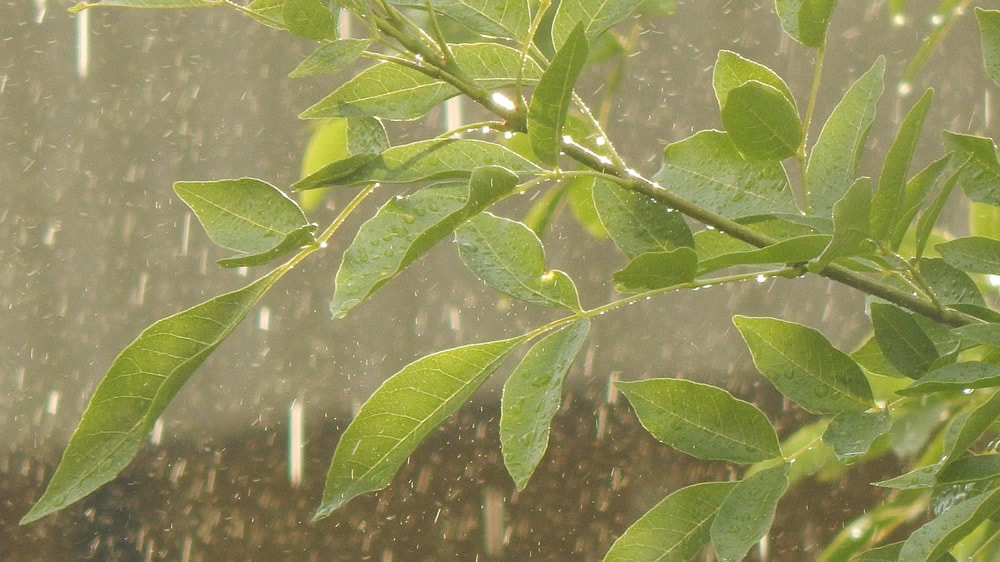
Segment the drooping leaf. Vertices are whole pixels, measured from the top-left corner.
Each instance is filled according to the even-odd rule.
[[[546,269],[543,246],[537,235],[521,223],[485,212],[476,216],[456,230],[456,238],[462,260],[475,275],[497,290],[525,302],[546,306],[564,307],[575,311],[580,310],[579,298],[573,281],[563,271]]]
[[[378,155],[361,153],[356,161],[350,158],[333,162],[292,185],[292,189],[301,190],[332,186],[345,186],[369,183],[410,183],[429,180],[454,179],[468,178],[478,168],[488,166],[500,167],[515,173],[537,172],[537,166],[501,145],[490,142],[470,139],[429,139],[390,148]]]
[[[893,305],[873,302],[869,307],[876,340],[885,357],[904,375],[916,379],[924,375],[938,357],[938,353],[932,341],[909,312]]]
[[[384,382],[365,403],[340,437],[328,471],[322,501],[313,520],[325,518],[355,497],[387,486],[398,469],[407,458],[432,431],[454,413],[496,369],[514,347],[525,340],[524,336],[511,339],[468,345],[431,354],[409,364]]]
[[[586,340],[590,324],[589,319],[581,318],[573,323],[545,337],[531,348],[505,383],[501,403],[500,436],[504,462],[518,490],[524,489],[547,448],[551,421],[561,404],[563,382],[570,366],[582,348]]]
[[[837,0],[776,0],[776,6],[783,30],[796,41],[808,47],[818,47],[824,43],[829,21]]]
[[[281,254],[298,248],[313,241],[315,225],[311,225],[298,205],[280,190],[264,181],[251,178],[200,182],[175,182],[174,191],[192,209],[213,242],[222,247],[244,254],[235,258],[249,260],[248,265],[269,260]]]
[[[899,562],[934,561],[945,554],[970,532],[994,514],[1000,507],[1000,489],[995,489],[961,502],[913,532],[903,545],[898,558]]]
[[[625,268],[613,274],[613,279],[616,284],[616,291],[623,293],[640,292],[663,288],[693,281],[698,269],[697,253],[692,249],[687,247],[682,247],[666,252],[648,252],[635,257]]]
[[[282,14],[285,25],[290,32],[299,36],[315,40],[335,40],[337,36],[337,18],[330,10],[327,5],[319,0],[284,0]]]
[[[711,543],[720,561],[735,562],[742,560],[752,546],[758,542],[770,529],[776,509],[777,503],[788,487],[788,474],[791,467],[787,462],[776,466],[762,470],[740,481],[725,499],[710,527]]]
[[[831,262],[838,257],[855,255],[868,251],[871,244],[866,244],[869,234],[869,215],[872,199],[871,182],[869,178],[863,177],[855,181],[853,185],[848,189],[843,198],[834,205],[833,213],[834,229],[833,237],[821,255],[809,264],[810,271],[816,272],[821,271]]]
[[[526,34],[529,30],[531,14],[529,0],[507,0],[500,2],[493,0],[434,0],[432,4],[434,11],[453,20],[479,34],[506,39],[521,43],[527,40]],[[391,4],[413,7],[422,9],[427,5],[424,0],[391,0]]]
[[[973,389],[1000,386],[1000,366],[976,361],[966,361],[945,366],[931,371],[904,389],[897,391],[902,395],[917,395],[940,391]]]
[[[872,201],[870,225],[872,236],[875,240],[888,240],[907,208],[906,178],[919,135],[933,98],[933,90],[928,89],[908,112],[901,125],[895,140],[887,153],[877,188]]]
[[[780,162],[772,161],[748,160],[740,152],[726,133],[717,131],[701,131],[688,138],[669,145],[665,148],[663,165],[654,177],[655,181],[681,196],[722,215],[732,218],[753,215],[797,211],[786,173]]]
[[[766,160],[782,160],[796,154],[803,140],[802,127],[795,107],[780,89],[755,80],[750,80],[730,90],[721,113],[722,122],[728,133],[731,140],[744,155],[751,159]]]
[[[943,131],[942,135],[946,148],[955,152],[954,164],[957,170],[958,182],[968,197],[974,201],[1000,206],[1000,164],[997,160],[996,148],[992,140],[988,138]]]
[[[281,270],[275,270],[242,289],[219,296],[187,310],[157,321],[145,330],[117,356],[95,391],[63,454],[62,458],[43,495],[21,520],[21,524],[32,522],[72,504],[111,480],[133,459],[158,418],[182,386],[207,357],[235,328],[260,298],[281,277]]]
[[[953,462],[969,449],[1000,416],[1000,393],[994,393],[990,398],[973,409],[954,418],[946,430],[942,442],[942,450],[941,457],[945,463]]]
[[[886,60],[880,56],[869,70],[862,75],[848,90],[830,115],[819,134],[808,161],[806,177],[809,200],[809,209],[811,214],[826,216],[830,214],[835,203],[840,200],[855,180],[858,163],[874,117],[877,103],[883,92],[883,77]]]
[[[226,268],[253,267],[266,264],[295,251],[317,243],[315,233],[317,228],[315,224],[309,224],[291,232],[275,247],[267,251],[260,253],[221,259],[217,262],[219,266]]]
[[[628,256],[634,258],[647,252],[668,252],[679,247],[693,247],[693,238],[689,227],[680,213],[666,208],[660,203],[642,195],[606,181],[598,181],[593,184],[592,195],[596,209],[602,223],[616,245]]]
[[[564,124],[572,97],[573,89],[587,59],[589,48],[584,32],[583,24],[579,24],[566,39],[565,43],[554,56],[549,67],[545,70],[534,91],[529,103],[527,120],[528,134],[532,149],[541,162],[552,165],[556,163],[561,148]]]
[[[892,249],[898,251],[907,232],[911,226],[913,219],[924,204],[930,192],[948,166],[951,160],[951,155],[946,155],[930,164],[911,178],[906,184],[903,202],[900,209],[896,215],[897,219],[891,235],[890,242]]]
[[[602,33],[614,25],[623,20],[640,4],[643,0],[566,0],[560,2],[552,23],[552,43],[558,51],[568,39],[577,25],[581,25],[588,42],[592,42]]]
[[[730,91],[750,81],[756,81],[776,89],[794,106],[795,102],[792,94],[784,80],[769,68],[761,64],[745,58],[736,53],[726,50],[721,50],[718,55],[713,74],[713,85],[720,111],[725,107]]]
[[[71,13],[79,12],[85,9],[97,7],[115,7],[138,8],[187,8],[217,5],[217,2],[209,0],[100,0],[96,2],[80,2],[68,9]]]
[[[891,423],[887,410],[859,412],[854,411],[841,413],[833,418],[823,435],[823,441],[832,447],[838,459],[842,462],[849,463],[854,461],[866,454],[874,441],[889,431],[891,427]]]
[[[344,253],[341,265],[337,273],[335,292],[330,307],[335,317],[343,316],[461,224],[513,190],[518,179],[503,168],[485,167],[475,170],[467,184],[436,184],[421,189],[407,196],[391,199],[371,218],[363,224],[349,247]]]
[[[773,383],[781,393],[808,411],[819,414],[837,414],[850,411],[864,411],[874,406],[870,387],[861,369],[849,356],[838,350],[818,331],[798,324],[772,318],[754,318],[734,315],[733,321],[745,340],[758,370]]]
[[[945,262],[954,267],[967,272],[1000,275],[1000,240],[976,236],[970,236],[935,245],[935,249],[939,252]]]
[[[741,251],[731,251],[710,257],[705,257],[699,261],[699,274],[737,265],[772,264],[806,262],[817,257],[830,244],[831,236],[823,234],[808,234],[784,240],[763,248],[753,248]]]
[[[711,526],[725,499],[737,484],[736,482],[705,482],[682,488],[670,494],[633,523],[615,542],[605,557],[603,562],[643,562],[648,561],[671,562],[688,562],[709,543]]]
[[[405,120],[420,118],[434,106],[459,93],[457,89],[443,81],[429,77],[417,70],[393,63],[383,62],[374,65],[356,75],[320,101],[305,110],[299,117],[306,119],[342,117],[376,117]],[[520,80],[527,84],[535,84],[542,72],[529,58],[526,65],[519,50],[496,43],[464,43],[450,46],[456,64],[477,84],[489,90],[511,85]]]
[[[713,386],[681,379],[648,379],[632,382],[619,382],[615,385],[628,399],[643,426],[658,440],[688,454],[704,460],[725,460],[741,463],[750,463],[780,457],[781,452],[774,429],[764,414],[751,404],[736,398],[724,390]]]
[[[996,84],[1000,85],[1000,10],[988,10],[977,7],[975,12],[979,26],[984,63],[987,73]]]
[[[371,39],[359,39],[343,38],[320,46],[289,73],[289,77],[294,78],[308,77],[335,72],[342,69],[361,55],[371,42]]]
[[[960,268],[952,266],[944,260],[939,258],[920,258],[917,263],[922,277],[941,303],[949,305],[969,304],[986,308],[986,302],[977,285],[967,273]]]

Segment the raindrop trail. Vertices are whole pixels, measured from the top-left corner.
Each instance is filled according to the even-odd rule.
[[[302,480],[303,470],[303,443],[304,439],[303,420],[303,405],[300,400],[294,399],[289,408],[288,468],[288,472],[289,480],[293,488],[298,487]]]
[[[76,66],[78,78],[83,79],[87,77],[89,69],[89,12],[85,10],[76,14],[76,32],[77,38],[76,61]]]

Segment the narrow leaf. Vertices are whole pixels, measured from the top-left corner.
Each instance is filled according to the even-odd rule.
[[[939,472],[937,480],[939,484],[962,484],[974,482],[991,481],[1000,478],[1000,454],[986,454],[982,455],[972,455],[963,457],[950,464]]]
[[[843,198],[835,204],[833,211],[834,231],[832,239],[821,255],[813,262],[809,263],[809,270],[815,272],[821,271],[831,262],[835,259],[843,256],[852,256],[873,250],[870,243],[866,244],[869,234],[869,215],[872,196],[870,178],[862,177],[855,181],[845,194]]]
[[[988,138],[954,133],[946,131],[942,133],[946,148],[955,152],[955,164],[958,171],[958,182],[968,197],[974,201],[996,205],[1000,205],[1000,164],[997,160],[996,148],[992,140]]]
[[[689,227],[680,213],[666,208],[663,204],[610,182],[598,181],[593,184],[592,197],[600,220],[618,248],[631,258],[650,252],[668,252],[679,247],[693,246],[693,238]]]
[[[808,161],[806,177],[811,214],[826,216],[830,214],[834,205],[855,181],[857,166],[875,114],[877,103],[883,92],[883,77],[886,60],[880,56],[871,68],[852,85],[830,115],[819,134]]]
[[[940,254],[946,263],[961,270],[972,273],[978,273],[1000,275],[1000,240],[976,236],[970,236],[935,245],[935,248]]]
[[[552,23],[552,42],[556,49],[561,48],[578,25],[582,26],[586,39],[590,42],[594,41],[600,34],[627,17],[635,8],[641,4],[643,0],[566,0],[560,2]]]
[[[838,350],[818,331],[801,325],[772,318],[753,318],[734,315],[733,321],[745,340],[758,370],[784,395],[808,411],[819,414],[836,414],[849,411],[864,411],[874,406],[871,390],[861,369],[849,356]]]
[[[337,20],[326,4],[318,0],[284,0],[282,12],[283,20],[288,30],[295,35],[315,40],[332,40],[337,38]]]
[[[932,163],[916,174],[907,182],[904,197],[904,201],[899,212],[895,215],[897,220],[894,226],[890,241],[892,249],[898,251],[907,232],[910,228],[913,219],[924,204],[933,187],[947,168],[952,158],[949,154]]]
[[[663,288],[693,281],[698,269],[697,255],[693,249],[685,247],[666,252],[648,252],[635,257],[627,266],[613,275],[613,279],[616,284],[616,290],[621,293],[640,292]]]
[[[791,465],[783,464],[762,470],[740,481],[724,501],[710,528],[712,545],[720,561],[731,562],[742,560],[752,546],[758,542],[770,529],[779,499],[785,492],[789,484],[788,475]]]
[[[342,317],[461,224],[513,190],[518,179],[502,168],[477,168],[467,184],[438,184],[426,187],[404,197],[390,199],[374,216],[363,224],[344,255],[336,277],[336,287],[330,309],[335,317]]]
[[[356,39],[344,38],[321,46],[311,54],[289,73],[289,77],[294,78],[309,77],[338,71],[342,69],[361,55],[371,42],[371,39]]]
[[[795,155],[803,141],[802,127],[795,107],[780,89],[755,80],[751,80],[730,90],[721,114],[722,122],[733,142],[741,152],[750,159],[767,160],[781,160]]]
[[[823,441],[832,447],[838,459],[842,462],[849,463],[859,459],[867,452],[875,440],[888,432],[891,428],[891,421],[886,410],[860,412],[843,412],[833,418],[823,435]]]
[[[797,212],[786,173],[780,162],[774,161],[748,160],[740,152],[726,133],[717,131],[701,131],[688,138],[669,145],[665,148],[663,165],[654,177],[657,182],[678,195],[718,213],[731,218],[760,214]]]
[[[88,8],[101,7],[151,8],[186,8],[217,5],[217,2],[210,0],[100,0],[96,2],[81,2],[69,8],[69,12],[76,13]]]
[[[898,560],[902,562],[914,562],[935,561],[941,556],[945,554],[969,533],[1000,509],[1000,489],[995,489],[962,502],[951,508],[913,532],[901,548]]]
[[[531,348],[505,383],[501,403],[500,436],[504,462],[519,491],[524,489],[547,448],[551,421],[561,404],[563,382],[572,363],[581,350],[588,334],[590,323],[588,319],[583,318],[545,337]]]
[[[561,307],[576,311],[581,309],[574,282],[562,271],[546,269],[542,243],[532,231],[521,223],[485,212],[476,216],[459,228],[455,233],[462,260],[475,275],[496,289],[508,295],[532,304]]]
[[[605,557],[603,562],[688,562],[710,542],[710,528],[726,498],[738,483],[732,482],[706,482],[684,487],[670,494],[632,524],[615,542]]]
[[[942,391],[953,391],[991,387],[1000,385],[1000,366],[976,361],[969,361],[948,365],[931,371],[904,389],[897,391],[900,395],[917,395]]]
[[[526,337],[463,346],[431,354],[409,364],[384,382],[365,403],[340,438],[328,471],[322,502],[313,520],[325,518],[355,497],[387,486],[398,469],[407,458],[432,431],[458,409],[501,363],[510,351]]]
[[[796,41],[808,47],[816,48],[824,43],[827,29],[832,12],[836,4],[836,0],[776,0],[776,6],[783,30]]]
[[[1000,85],[1000,10],[987,10],[977,7],[975,12],[979,26],[984,63],[987,73],[996,84]]]
[[[720,111],[725,107],[730,91],[752,80],[775,88],[794,106],[794,97],[784,80],[769,68],[761,64],[745,58],[736,53],[726,50],[721,50],[718,54],[713,73],[713,85]]]
[[[819,256],[824,249],[829,246],[831,236],[823,234],[811,234],[799,236],[778,242],[764,248],[754,248],[742,251],[730,251],[702,259],[699,263],[699,274],[737,265],[772,264],[806,262]]]
[[[958,172],[954,172],[944,183],[940,191],[921,214],[917,222],[915,232],[915,242],[914,255],[919,258],[922,255],[928,241],[933,233],[935,225],[957,183],[961,176]]]
[[[95,391],[43,495],[22,519],[21,524],[29,523],[72,504],[111,480],[133,459],[154,423],[186,381],[209,355],[235,328],[260,298],[281,276],[281,270],[275,270],[242,289],[219,296],[175,315],[159,320],[144,331],[118,355]]]
[[[942,453],[941,457],[946,463],[955,461],[967,451],[1000,416],[1000,393],[994,393],[990,398],[970,411],[962,414],[953,419],[946,431],[942,441]]]
[[[529,139],[534,153],[541,162],[552,165],[557,161],[562,141],[562,131],[572,97],[574,86],[586,62],[589,50],[582,23],[567,37],[564,45],[560,48],[541,77],[529,103],[527,121]]]
[[[725,460],[741,463],[750,463],[780,457],[781,452],[774,429],[763,413],[751,404],[736,398],[724,390],[713,386],[680,379],[649,379],[632,382],[619,382],[615,385],[628,399],[643,426],[657,439],[688,454],[704,460]]]
[[[252,267],[266,264],[297,250],[313,245],[317,243],[315,235],[316,229],[316,224],[309,224],[291,232],[276,246],[270,250],[256,254],[232,257],[218,260],[218,265],[225,268]]]
[[[869,307],[876,340],[885,357],[902,373],[908,377],[916,379],[924,375],[932,364],[938,357],[938,353],[932,341],[909,312],[893,305],[873,302]]]
[[[334,176],[342,176],[356,170],[363,164],[372,160],[380,153],[389,148],[389,142],[384,128],[381,122],[374,118],[337,118],[314,122],[313,131],[304,151],[301,169],[301,177],[307,177],[324,168]],[[299,201],[306,212],[317,208],[324,199],[326,189],[299,191]]]

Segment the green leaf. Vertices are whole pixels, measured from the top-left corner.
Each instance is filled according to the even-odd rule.
[[[783,464],[762,470],[740,481],[725,499],[710,527],[712,545],[719,560],[725,562],[742,560],[752,546],[758,542],[770,529],[778,501],[785,492],[789,484],[788,475],[791,465]]]
[[[776,7],[783,30],[792,38],[805,46],[815,48],[824,44],[829,21],[836,4],[836,0],[776,0]]]
[[[763,413],[751,404],[736,398],[724,390],[713,386],[680,379],[648,379],[637,381],[616,383],[616,387],[627,397],[643,426],[658,440],[688,454],[704,460],[726,460],[739,463],[750,463],[781,457],[781,451],[774,429]]]
[[[938,475],[937,480],[938,484],[960,484],[993,480],[1000,477],[1000,454],[985,454],[983,455],[972,455],[963,457],[945,467]]]
[[[311,225],[297,204],[277,188],[263,181],[251,178],[200,182],[175,182],[174,191],[193,210],[212,241],[222,247],[245,254],[229,260],[224,260],[226,264],[253,265],[267,261],[279,255],[314,242],[315,225]]]
[[[677,248],[693,246],[693,238],[689,227],[680,213],[668,209],[661,203],[633,191],[627,190],[616,184],[598,180],[593,186],[592,193],[594,204],[601,222],[616,245],[630,258],[634,258],[642,254],[652,252],[668,252]]]
[[[304,111],[299,117],[306,119],[341,117],[379,117],[387,119],[416,119],[444,100],[459,94],[457,89],[443,81],[431,78],[416,70],[393,63],[384,62],[376,64],[353,77],[326,97]],[[450,46],[456,64],[478,85],[489,90],[512,85],[520,81],[525,84],[535,84],[542,72],[529,58],[527,64],[517,49],[495,43],[463,43]]]
[[[808,265],[811,272],[820,272],[833,260],[843,256],[851,256],[863,253],[873,249],[867,241],[869,237],[869,215],[872,196],[870,178],[862,177],[855,181],[845,194],[843,198],[834,205],[833,214],[834,230],[832,239],[819,257]]]
[[[907,387],[898,391],[899,394],[910,396],[942,391],[984,388],[1000,385],[1000,366],[976,361],[968,361],[949,365],[931,371]]]
[[[243,13],[260,23],[267,26],[283,30],[287,29],[283,20],[283,12],[284,0],[253,0],[246,5],[246,9]]]
[[[785,396],[810,412],[818,414],[837,414],[850,411],[864,411],[874,406],[870,387],[861,369],[849,356],[838,350],[818,331],[801,325],[772,318],[753,318],[734,315],[733,321],[745,340],[758,370]]]
[[[208,356],[233,330],[262,296],[281,276],[283,270],[275,270],[244,288],[214,298],[187,310],[157,321],[145,330],[118,355],[95,391],[63,454],[62,459],[42,496],[19,523],[24,524],[34,521],[74,503],[114,478],[136,455],[155,422],[181,387]]]
[[[72,13],[80,12],[85,9],[97,7],[155,8],[186,8],[218,5],[217,2],[210,0],[101,0],[97,2],[81,2],[68,9]]]
[[[987,10],[977,7],[975,11],[979,26],[984,63],[987,73],[996,84],[1000,85],[1000,10]]]
[[[756,81],[775,88],[794,106],[795,102],[792,93],[783,79],[769,68],[761,64],[745,58],[736,53],[726,50],[721,50],[718,54],[713,73],[713,85],[720,111],[724,109],[730,91],[750,81]]]
[[[435,12],[451,19],[475,32],[486,36],[495,37],[522,43],[526,41],[531,21],[530,6],[528,0],[507,0],[500,2],[493,0],[433,0],[432,7]],[[391,4],[423,9],[427,6],[424,0],[391,0]]]
[[[965,271],[949,264],[945,260],[938,258],[920,258],[917,263],[921,275],[941,303],[946,305],[969,304],[985,307],[986,303],[977,285]]]
[[[594,41],[598,36],[611,27],[623,20],[640,4],[643,0],[564,0],[559,3],[552,25],[552,44],[558,50],[567,41],[577,25],[582,25],[588,43]]]
[[[632,524],[615,542],[605,557],[603,562],[688,562],[709,543],[711,526],[726,498],[738,483],[732,482],[705,482],[682,488],[670,494]]]
[[[961,502],[913,532],[905,542],[900,552],[898,560],[902,562],[934,561],[945,554],[969,533],[1000,509],[1000,488],[991,491]]]
[[[886,410],[860,412],[843,412],[833,418],[823,435],[823,441],[832,447],[837,457],[841,462],[850,463],[867,453],[873,442],[891,429],[891,421]]]
[[[994,393],[990,398],[970,411],[962,414],[954,418],[944,434],[941,457],[945,463],[953,462],[962,456],[1000,416],[1000,393]]]
[[[698,269],[697,255],[692,248],[682,247],[666,252],[648,252],[635,257],[627,266],[613,275],[613,279],[616,284],[616,290],[622,293],[639,292],[663,288],[693,281]]]
[[[875,113],[877,103],[883,92],[883,77],[885,66],[885,58],[880,56],[871,68],[850,87],[833,111],[820,132],[808,161],[806,174],[810,213],[822,216],[829,215],[835,203],[840,200],[856,178],[856,171]]]
[[[384,128],[381,122],[374,118],[335,118],[328,120],[315,121],[312,134],[303,155],[301,174],[303,178],[315,174],[321,169],[335,177],[353,172],[389,148],[389,142]],[[299,196],[300,203],[305,211],[313,210],[323,201],[326,189],[300,191]]]
[[[521,336],[516,338],[464,346],[435,353],[412,362],[384,382],[365,403],[340,438],[328,471],[322,501],[313,520],[325,518],[355,497],[387,486],[400,466],[428,435],[458,409],[499,366],[513,348],[527,338]]]
[[[501,167],[514,173],[525,173],[538,171],[538,167],[505,147],[491,142],[468,139],[429,139],[390,148],[378,155],[360,154],[357,160],[347,159],[333,162],[292,185],[292,189],[300,190],[331,186],[345,186],[372,183],[413,183],[419,181],[468,178],[476,169],[487,166]]]
[[[764,248],[754,248],[742,251],[729,251],[710,257],[706,257],[699,262],[699,275],[708,272],[736,265],[771,264],[805,262],[817,257],[829,245],[831,237],[825,233],[799,236],[778,242]],[[703,237],[699,242],[706,241]]]
[[[914,218],[924,204],[931,190],[948,167],[952,156],[946,155],[930,164],[911,178],[906,185],[903,204],[897,214],[897,220],[894,226],[890,241],[893,250],[898,251],[906,234],[909,229]]]
[[[907,207],[906,178],[921,130],[933,98],[933,90],[928,89],[909,111],[903,121],[895,139],[887,154],[872,203],[870,224],[872,236],[875,240],[889,240]]]
[[[266,264],[292,252],[317,243],[315,235],[316,229],[316,224],[310,224],[290,232],[283,241],[270,250],[260,253],[217,260],[218,265],[225,268],[252,267]]]
[[[908,377],[916,379],[924,375],[939,355],[932,341],[909,312],[893,305],[880,303],[870,303],[870,313],[876,340],[885,356],[895,368]]]
[[[780,89],[752,79],[730,90],[721,113],[722,122],[732,141],[742,153],[750,159],[769,160],[781,160],[795,155],[803,140],[801,124],[795,107]]]
[[[335,40],[337,36],[337,18],[321,0],[284,0],[282,12],[283,20],[288,30],[295,35],[315,40]]]
[[[995,205],[1000,205],[1000,164],[997,160],[996,148],[992,140],[987,138],[944,131],[942,135],[947,149],[955,152],[955,161],[959,183],[966,194],[973,201]]]
[[[954,267],[967,272],[1000,275],[1000,240],[976,236],[970,236],[935,245],[935,249],[940,253],[945,262]]]
[[[882,481],[873,483],[873,485],[892,489],[907,490],[931,488],[937,485],[937,473],[944,464],[939,462],[934,464],[918,468],[898,476]]]
[[[856,558],[855,562],[898,562],[899,553],[903,545],[903,541],[894,543],[871,549],[864,552]]]
[[[455,231],[462,261],[478,277],[494,288],[510,296],[529,303],[547,306],[563,307],[576,311],[580,310],[579,298],[573,281],[563,271],[546,269],[543,246],[537,235],[521,223],[484,212],[474,217]]]
[[[586,62],[589,49],[582,24],[579,24],[567,38],[564,44],[554,56],[549,67],[545,70],[532,95],[528,108],[527,124],[530,143],[535,154],[541,162],[552,165],[556,164],[562,143],[562,132],[572,97],[574,86]]]
[[[589,178],[581,177],[569,181],[566,190],[568,200],[571,213],[578,224],[592,237],[600,240],[608,237],[608,233],[600,218],[593,195],[593,190],[597,185],[611,183],[607,180],[599,179],[588,181]]]
[[[980,345],[985,345],[996,348],[1000,348],[1000,324],[992,323],[994,324],[981,324],[964,326],[953,329],[952,333],[970,342]]]
[[[336,276],[336,287],[330,307],[334,317],[342,317],[461,224],[513,190],[518,179],[502,168],[486,167],[475,170],[468,184],[438,184],[423,188],[409,195],[391,199],[371,218],[363,224],[345,253]]]
[[[318,48],[289,73],[289,77],[294,78],[309,77],[339,71],[359,57],[372,41],[368,39],[354,39],[346,38],[322,45]]]
[[[960,174],[957,172],[951,175],[944,183],[939,193],[921,214],[917,222],[915,232],[914,255],[919,258],[924,250],[927,242],[933,233],[935,225],[949,198],[960,178]]]
[[[573,323],[545,337],[531,348],[505,383],[501,403],[500,436],[504,462],[518,490],[523,490],[544,454],[548,444],[551,420],[561,405],[563,381],[572,363],[581,350],[589,332],[590,320],[581,318]]]
[[[731,218],[783,212],[797,212],[786,172],[779,161],[747,160],[726,133],[717,131],[701,131],[688,138],[669,145],[665,148],[663,165],[653,179],[678,195],[712,211]]]

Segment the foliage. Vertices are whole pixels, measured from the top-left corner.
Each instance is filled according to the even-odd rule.
[[[783,494],[809,473],[836,473],[896,451],[908,472],[875,485],[904,491],[855,521],[823,554],[825,560],[936,560],[951,555],[1000,558],[1000,463],[989,442],[1000,410],[1000,311],[981,293],[988,276],[1000,276],[996,205],[1000,205],[1000,166],[992,139],[944,131],[944,155],[911,174],[911,160],[933,97],[929,90],[910,108],[883,160],[878,181],[856,175],[884,88],[885,59],[879,57],[843,94],[813,143],[808,141],[834,0],[776,0],[776,11],[785,33],[815,55],[813,87],[804,110],[774,70],[729,51],[719,52],[712,79],[724,131],[704,130],[664,147],[661,169],[648,179],[629,167],[575,89],[576,80],[609,48],[626,49],[614,29],[635,14],[669,10],[658,1],[312,0],[105,0],[76,6],[172,7],[221,6],[239,11],[261,23],[318,42],[318,48],[291,73],[296,78],[336,72],[358,58],[372,62],[301,114],[321,122],[306,155],[306,176],[291,186],[315,202],[323,189],[359,189],[356,198],[321,232],[296,202],[272,184],[250,178],[174,184],[216,244],[238,253],[220,266],[259,266],[286,260],[251,284],[154,323],[116,358],[93,397],[47,489],[21,523],[29,523],[72,504],[115,477],[132,459],[155,420],[191,374],[288,270],[326,245],[379,183],[414,184],[407,196],[390,196],[360,227],[342,256],[330,307],[334,317],[345,316],[442,239],[454,238],[462,261],[472,273],[507,297],[561,311],[565,316],[516,337],[440,351],[416,360],[385,381],[362,406],[334,452],[316,519],[325,517],[359,495],[386,487],[406,458],[484,382],[529,343],[504,385],[500,425],[503,459],[517,489],[525,489],[548,444],[550,421],[560,406],[564,379],[598,315],[666,292],[745,280],[818,275],[866,293],[873,336],[853,354],[836,349],[820,331],[776,318],[734,317],[759,372],[816,421],[781,440],[766,414],[719,387],[662,378],[616,384],[654,438],[700,459],[732,462],[741,478],[733,482],[698,483],[673,491],[621,535],[606,560],[684,560],[710,548],[722,560],[740,560],[768,531]],[[551,218],[565,199],[590,233],[606,233],[631,262],[610,276],[623,298],[586,308],[569,274],[546,267],[542,238]],[[419,118],[448,97],[469,97],[492,116],[479,138],[442,136],[392,146],[382,120]],[[932,244],[939,215],[959,187],[972,206],[972,235]],[[986,70],[1000,84],[1000,11],[976,10]],[[544,190],[523,222],[488,212],[498,201],[531,190]],[[339,12],[348,11],[367,37],[339,37]],[[904,525],[917,529],[899,543],[882,544],[884,536]],[[935,512],[929,520],[919,518],[928,504]],[[935,423],[919,422],[931,410]]]

